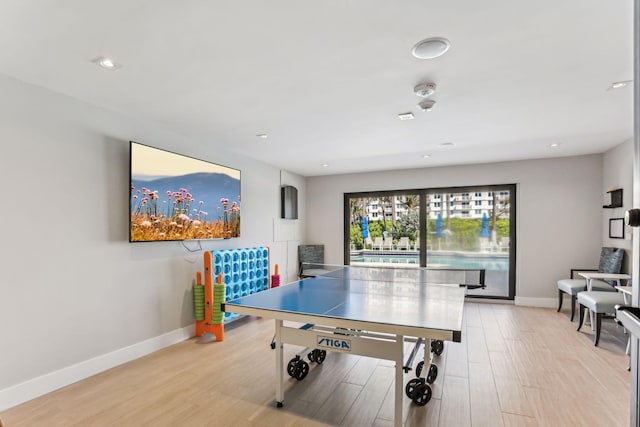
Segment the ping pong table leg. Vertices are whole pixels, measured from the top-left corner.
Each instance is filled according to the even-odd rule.
[[[395,391],[394,425],[396,427],[402,427],[403,423],[403,375],[404,369],[403,365],[404,351],[404,336],[400,335],[396,335],[396,342],[397,348],[395,366],[396,364]]]
[[[275,319],[275,323],[276,329],[275,333],[276,367],[276,403],[278,407],[282,407],[284,400],[284,383],[283,374],[284,376],[283,365],[284,362],[283,357],[283,345],[282,340],[281,329],[283,325],[283,321]]]
[[[433,353],[431,350],[434,340],[430,339],[425,339],[425,342],[423,352],[423,359],[424,363],[423,368],[419,376],[419,378],[426,380],[428,372],[430,372],[433,361]]]

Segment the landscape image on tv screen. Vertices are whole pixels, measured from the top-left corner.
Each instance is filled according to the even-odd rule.
[[[196,159],[137,143],[132,141],[130,147],[130,242],[136,242],[231,238],[240,236],[240,193],[241,183],[239,170]]]

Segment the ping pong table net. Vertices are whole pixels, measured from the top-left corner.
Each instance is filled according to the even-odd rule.
[[[353,280],[400,283],[414,284],[460,286],[469,289],[485,288],[485,269],[471,269],[424,267],[384,266],[372,266],[340,265],[309,263],[302,263],[301,278],[318,276]]]

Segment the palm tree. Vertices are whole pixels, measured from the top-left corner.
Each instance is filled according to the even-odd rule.
[[[446,224],[445,229],[450,230],[451,226],[451,204],[450,200],[451,198],[451,194],[446,192],[445,196],[446,214]]]
[[[395,227],[395,225],[397,218],[397,198],[395,195],[391,197],[392,207],[392,227],[396,228]]]
[[[412,211],[418,207],[419,205],[419,196],[415,195],[409,195],[405,196],[403,201],[400,203],[406,207],[408,211]]]
[[[510,197],[508,196],[504,197],[501,201],[502,209],[498,210],[497,206],[498,204],[498,199],[497,195],[494,190],[492,193],[492,223],[491,240],[493,244],[496,244],[497,236],[497,219],[501,216],[509,213],[510,203]]]
[[[382,210],[383,219],[382,223],[383,231],[387,231],[386,209],[386,205],[391,205],[392,209],[392,218],[395,214],[395,209],[394,205],[392,205],[392,197],[390,196],[384,196],[380,198],[380,199]],[[394,197],[393,197],[394,200],[396,198]]]
[[[362,203],[362,199],[350,199],[350,212],[351,222],[352,224],[358,222],[358,219],[362,217],[363,211]]]

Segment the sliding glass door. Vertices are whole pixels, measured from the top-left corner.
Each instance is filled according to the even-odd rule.
[[[425,266],[435,268],[456,268],[485,269],[485,289],[469,291],[469,295],[494,298],[513,299],[515,294],[515,184],[477,187],[428,189],[418,190],[345,194],[345,264],[380,265]]]
[[[515,252],[512,251],[515,227],[512,227],[512,201],[515,197],[515,186],[493,186],[480,188],[430,190],[427,197],[426,216],[427,241],[426,267],[485,269],[485,279],[486,289],[468,291],[472,295],[505,298],[513,298],[510,281],[511,263],[515,261]]]

